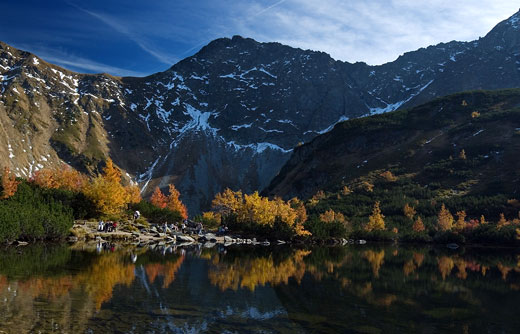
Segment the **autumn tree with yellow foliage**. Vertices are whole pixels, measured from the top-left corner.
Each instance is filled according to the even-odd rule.
[[[121,171],[115,166],[110,158],[106,161],[106,165],[103,169],[103,174],[101,174],[92,179],[91,183],[86,186],[84,190],[85,195],[95,204],[98,211],[104,214],[118,214],[132,201],[134,202],[138,199],[134,189],[128,189],[121,184]]]
[[[458,218],[455,224],[455,229],[458,231],[462,231],[466,227],[466,223],[465,219],[466,217],[466,213],[463,209],[462,211],[458,211],[456,214]]]
[[[365,230],[369,231],[380,230],[385,230],[385,227],[384,216],[381,212],[380,206],[380,202],[376,201],[374,205],[372,213],[369,217],[369,222],[365,225]]]
[[[244,194],[240,191],[234,191],[227,189],[220,193],[218,193],[212,202],[212,210],[221,217],[223,223],[232,225],[237,228],[248,229],[248,226],[253,227],[260,227],[264,230],[272,230],[275,226],[275,222],[280,222],[282,228],[291,230],[294,235],[304,236],[310,233],[304,229],[303,225],[307,219],[306,209],[302,202],[295,198],[287,202],[279,198],[271,200],[266,197],[260,196],[258,192],[251,194]]]
[[[448,209],[447,210],[444,204],[442,204],[441,209],[438,215],[438,219],[437,221],[439,230],[444,231],[449,231],[452,229],[453,225],[454,219],[452,215]]]
[[[414,217],[416,213],[416,210],[411,206],[407,203],[406,203],[403,209],[403,212],[405,216],[411,220],[413,220]]]
[[[324,213],[320,214],[320,221],[325,223],[340,222],[345,222],[345,218],[344,215],[331,209],[329,209]]]

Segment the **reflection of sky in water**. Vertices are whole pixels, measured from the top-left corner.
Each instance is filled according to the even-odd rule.
[[[484,331],[509,333],[520,324],[515,312],[520,295],[520,258],[510,250],[450,250],[443,248],[421,248],[365,245],[301,250],[288,248],[232,248],[225,250],[189,248],[185,250],[163,248],[126,250],[72,251],[66,247],[50,247],[36,246],[23,249],[8,249],[0,255],[0,332],[15,333],[49,332],[62,333],[243,333],[358,332],[399,331],[405,326],[413,331],[460,332]]]

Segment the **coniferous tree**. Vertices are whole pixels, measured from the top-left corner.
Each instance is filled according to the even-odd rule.
[[[369,221],[365,228],[368,231],[380,230],[384,230],[385,228],[384,216],[381,212],[380,207],[380,202],[376,201],[374,205],[372,213],[369,217]]]
[[[448,231],[452,229],[453,225],[454,218],[453,217],[449,210],[447,209],[446,208],[444,204],[442,204],[441,209],[438,215],[438,228],[442,231]]]

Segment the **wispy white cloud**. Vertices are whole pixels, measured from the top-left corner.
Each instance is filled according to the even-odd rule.
[[[155,47],[154,48],[153,43],[149,42],[138,33],[133,31],[130,27],[131,22],[122,23],[117,19],[106,14],[96,12],[88,10],[73,4],[73,6],[95,18],[122,34],[137,44],[141,49],[149,54],[154,57],[161,62],[165,64],[171,65],[179,61],[178,58],[167,53],[160,51]]]
[[[269,6],[268,6],[254,14],[253,17],[259,16],[270,10],[275,7],[278,6],[287,1],[288,0],[281,0],[277,2]]]
[[[329,52],[334,58],[351,61],[364,61],[374,65],[393,60],[403,53],[433,44],[455,40],[469,41],[484,35],[497,23],[518,11],[518,5],[510,1],[482,0],[477,2],[473,0],[460,0],[456,1],[440,0],[421,1],[411,0],[378,0],[356,1],[328,0],[285,0],[266,8],[267,12],[260,16],[253,15],[245,17],[239,13],[258,11],[259,5],[256,1],[249,5],[249,10],[242,8],[235,13],[233,28],[240,34],[264,41],[276,41],[298,47]]]
[[[20,49],[29,50],[34,53],[39,57],[50,63],[79,72],[84,72],[107,73],[118,76],[130,76],[141,77],[147,75],[147,73],[125,69],[101,63],[57,49],[42,46],[26,45],[23,44],[19,45],[16,44],[12,46]]]
[[[364,61],[370,64],[379,64],[393,60],[403,53],[434,44],[456,40],[469,41],[485,35],[494,25],[518,11],[518,3],[508,0],[422,0],[232,0],[220,1],[208,0],[188,1],[155,0],[150,2],[126,2],[122,0],[113,0],[105,5],[101,0],[80,3],[75,0],[65,0],[71,7],[57,13],[50,9],[46,16],[45,29],[26,24],[11,31],[0,29],[11,40],[34,45],[43,40],[47,47],[61,45],[69,54],[47,51],[47,59],[80,70],[109,72],[118,75],[136,75],[136,72],[110,66],[102,63],[116,64],[120,61],[128,66],[152,72],[161,69],[163,64],[171,65],[192,54],[213,39],[241,35],[265,42],[275,41],[295,47],[328,52],[333,58],[352,62]],[[26,8],[19,8],[19,16],[25,17]],[[13,26],[4,24],[3,28]]]

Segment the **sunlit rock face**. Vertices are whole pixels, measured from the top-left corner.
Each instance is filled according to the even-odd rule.
[[[90,75],[74,73],[45,62],[34,55],[0,43],[0,153],[6,164],[19,175],[28,177],[37,170],[64,162],[82,171],[92,173],[98,170],[100,162],[110,156],[129,178],[139,182],[146,195],[156,186],[164,187],[174,182],[192,214],[207,208],[214,194],[228,187],[248,192],[266,187],[290,156],[294,147],[332,129],[336,122],[362,116],[386,112],[418,104],[446,94],[464,90],[518,87],[520,83],[519,67],[520,53],[518,13],[499,24],[485,37],[473,42],[449,42],[407,53],[390,63],[378,66],[337,61],[325,53],[293,48],[276,43],[261,43],[237,36],[215,40],[203,48],[198,53],[179,62],[166,71],[142,78],[119,78],[104,74]]]

